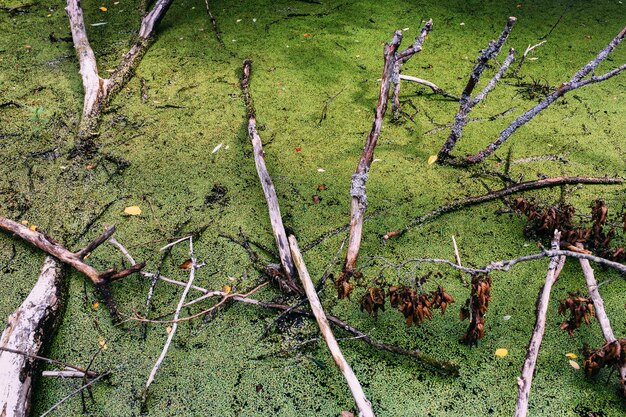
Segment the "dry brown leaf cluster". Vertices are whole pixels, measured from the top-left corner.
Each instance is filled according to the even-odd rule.
[[[605,367],[622,367],[626,365],[626,337],[606,343],[601,349],[590,349],[586,347],[582,350],[585,357],[583,364],[587,376],[591,377],[597,374],[599,370]],[[626,382],[622,378],[620,381],[624,395],[626,396]]]
[[[594,307],[591,298],[582,296],[579,292],[572,293],[570,292],[568,297],[559,301],[558,313],[564,315],[570,315],[561,325],[560,328],[567,331],[570,336],[573,336],[575,330],[581,327],[583,319],[588,326],[590,323],[589,317],[594,317]]]
[[[468,330],[461,339],[462,342],[471,345],[477,345],[478,340],[484,338],[484,316],[488,309],[488,305],[491,300],[490,292],[491,278],[488,274],[477,274],[472,277],[471,286],[471,293],[470,297],[466,302],[466,306],[460,309],[460,320],[470,319],[470,324]]]
[[[542,207],[532,202],[527,201],[518,196],[511,204],[513,209],[526,215],[528,220],[527,232],[535,236],[550,239],[555,228],[561,232],[561,247],[579,251],[575,245],[580,244],[597,255],[611,260],[620,261],[626,260],[626,253],[624,247],[611,248],[611,242],[615,235],[614,226],[605,232],[604,228],[607,224],[608,214],[608,209],[604,201],[596,200],[591,208],[592,224],[588,227],[578,227],[573,224],[575,209],[569,205],[562,205]],[[626,231],[626,212],[621,218],[624,231]],[[593,253],[588,251],[581,250],[586,253]]]
[[[440,307],[443,315],[445,312],[446,306],[454,302],[453,296],[445,292],[444,288],[440,286],[434,291],[430,293],[418,293],[412,288],[405,286],[391,286],[388,291],[391,306],[398,309],[405,317],[407,326],[423,324],[426,318],[432,321],[432,311]]]

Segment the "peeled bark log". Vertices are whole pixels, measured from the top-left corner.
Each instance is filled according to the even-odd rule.
[[[64,302],[65,282],[61,265],[56,259],[48,256],[45,260],[37,282],[29,295],[18,309],[9,317],[8,324],[0,339],[0,346],[20,351],[29,355],[39,355],[59,324]],[[0,409],[0,417],[27,417],[31,407],[32,388],[37,368],[36,359],[25,355],[0,350]]]

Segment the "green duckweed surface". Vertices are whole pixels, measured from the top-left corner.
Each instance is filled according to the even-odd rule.
[[[406,47],[429,17],[435,23],[422,51],[404,66],[404,73],[428,79],[451,92],[461,92],[480,49],[500,33],[508,15],[519,18],[507,44],[521,53],[549,32],[546,43],[535,51],[519,72],[523,83],[557,86],[598,53],[623,27],[626,7],[621,1],[319,1],[210,1],[226,49],[217,40],[202,1],[176,0],[158,29],[157,38],[129,83],[105,110],[99,132],[100,153],[91,160],[68,159],[82,108],[82,85],[62,1],[36,1],[22,12],[0,11],[0,103],[11,101],[24,105],[0,107],[0,215],[35,225],[70,248],[81,248],[107,225],[117,224],[116,238],[153,272],[161,262],[159,248],[173,238],[202,228],[194,244],[196,256],[207,264],[197,272],[196,284],[213,290],[229,285],[243,291],[260,282],[245,250],[220,235],[238,236],[240,229],[252,241],[271,249],[273,242],[266,206],[253,162],[239,84],[242,59],[253,60],[252,90],[269,170],[274,180],[285,223],[296,232],[302,247],[349,221],[349,182],[372,122],[382,65],[382,46],[397,29],[404,29]],[[398,124],[386,117],[368,183],[369,205],[360,262],[379,255],[396,262],[416,257],[454,257],[451,236],[456,236],[464,264],[476,266],[537,251],[535,241],[523,235],[525,220],[497,201],[451,213],[385,243],[380,236],[451,200],[503,186],[496,178],[475,176],[480,171],[502,171],[510,151],[512,178],[526,180],[563,175],[625,175],[626,79],[623,75],[570,93],[526,125],[481,166],[467,171],[426,163],[446,138],[458,104],[434,95],[425,88],[404,83],[401,94],[405,115]],[[96,385],[86,407],[92,416],[332,416],[355,409],[351,395],[322,342],[292,350],[288,348],[318,336],[316,324],[308,319],[289,320],[262,337],[277,313],[242,304],[227,305],[210,319],[181,323],[142,412],[141,396],[145,382],[166,338],[167,324],[148,326],[145,340],[140,325],[129,323],[114,328],[105,307],[93,308],[98,295],[82,275],[68,270],[68,297],[63,322],[46,355],[84,367],[105,340],[107,348],[94,360],[93,369],[114,371],[109,381]],[[357,287],[352,300],[338,300],[330,282],[322,296],[326,309],[381,341],[424,352],[461,365],[459,377],[439,376],[410,359],[381,352],[355,339],[339,342],[379,416],[511,416],[515,406],[518,377],[534,322],[534,304],[548,265],[546,260],[517,266],[508,273],[495,273],[484,339],[473,349],[457,342],[468,324],[457,319],[468,293],[455,271],[425,266],[415,272],[442,271],[444,275],[425,284],[430,291],[440,282],[457,300],[445,313],[419,327],[407,328],[401,314],[389,308],[376,319],[360,312],[357,301],[366,289]],[[578,353],[584,343],[599,347],[603,340],[597,323],[581,328],[573,339],[558,329],[557,300],[585,286],[578,263],[569,261],[554,289],[529,407],[533,416],[624,416],[617,376],[604,371],[592,381],[570,366],[566,353]],[[135,1],[83,0],[87,30],[103,76],[116,65],[130,45],[140,18]],[[480,150],[518,115],[539,101],[508,77],[471,114],[482,119],[512,108],[503,118],[469,123],[455,152],[462,155]],[[44,256],[39,251],[8,235],[0,233],[0,317],[7,317],[31,290]],[[566,200],[587,215],[591,201],[603,197],[614,215],[624,210],[624,186],[568,187]],[[112,285],[113,294],[122,313],[143,312],[149,282],[134,275]],[[346,236],[344,231],[324,239],[303,254],[309,270],[317,282]],[[44,379],[36,387],[33,415],[39,415],[81,384],[75,380]],[[619,278],[601,289],[616,335],[626,334],[625,281]],[[156,288],[152,317],[171,314],[183,289],[160,282]],[[189,273],[177,267],[189,257],[187,245],[179,243],[161,265],[162,274],[185,282]],[[87,260],[99,270],[122,265],[122,256],[112,245],[103,245]],[[622,44],[598,69],[603,72],[626,62],[626,49]],[[82,415],[79,396],[56,409],[54,415]],[[531,193],[540,201],[555,202],[561,197],[558,188]],[[264,288],[254,296],[267,300],[282,299],[276,289]],[[413,279],[386,269],[384,278],[391,283]],[[379,279],[378,267],[363,268],[366,283]],[[140,216],[125,216],[125,206],[139,205]],[[615,274],[597,267],[598,281],[613,278]],[[341,92],[328,106],[326,119],[319,123],[325,101]],[[274,262],[272,255],[254,246],[265,262]],[[210,304],[184,309],[183,315],[196,313]],[[505,358],[493,356],[497,347],[510,350]],[[20,1],[0,0],[0,6],[17,7]],[[145,80],[147,100],[141,100],[141,79]],[[486,71],[481,87],[495,71],[494,65]],[[558,160],[526,160],[556,154]]]

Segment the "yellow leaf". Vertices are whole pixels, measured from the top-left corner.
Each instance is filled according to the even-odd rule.
[[[37,231],[38,227],[36,225],[32,225],[28,228],[30,228],[30,230],[35,231]]]
[[[166,333],[168,334],[172,331],[172,327],[171,326],[167,326],[169,327],[166,327]]]
[[[100,336],[98,336],[99,345],[102,350],[106,350],[108,346],[107,345],[106,340]]]
[[[225,285],[222,287],[222,291],[227,294],[229,294],[230,293],[232,289],[231,286],[227,285]]]
[[[572,359],[576,359],[577,357],[577,355],[573,353],[569,353],[565,354],[566,357]]]
[[[27,220],[23,220],[22,219],[21,224],[25,226],[28,225],[28,221]]]
[[[134,216],[139,215],[141,214],[141,210],[139,206],[129,206],[124,209],[124,213]]]
[[[437,155],[431,155],[428,159],[428,165],[431,165],[437,161],[438,157]]]
[[[98,9],[102,11],[102,12],[106,12],[108,10],[107,7],[103,6],[102,6]]]
[[[499,357],[504,357],[508,355],[508,349],[504,348],[500,348],[495,351],[495,355]]]
[[[573,360],[569,360],[570,367],[571,365],[574,369],[578,370],[580,369],[580,365],[575,361]]]
[[[100,305],[99,302],[95,301],[96,302],[93,302],[92,307],[95,311],[96,310],[98,309]]]

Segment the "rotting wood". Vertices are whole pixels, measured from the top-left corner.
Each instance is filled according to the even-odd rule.
[[[295,280],[296,272],[285,230],[282,220],[279,204],[275,189],[265,163],[264,154],[261,140],[257,130],[255,109],[250,90],[251,61],[247,59],[243,61],[243,67],[242,88],[247,111],[247,116],[248,132],[252,145],[255,164],[257,172],[264,194],[268,207],[269,215],[273,233],[275,238],[281,264],[285,275],[284,279],[279,279],[279,283],[284,291],[294,293],[300,293],[302,292]]]
[[[345,359],[335,338],[314,286],[312,282],[301,254],[295,236],[291,235],[288,237],[292,255],[303,287],[314,315],[324,339],[333,359],[346,380],[359,410],[359,415],[365,417],[373,417],[375,416],[371,403],[367,398],[359,381],[349,364]]]
[[[99,76],[95,55],[91,47],[88,39],[80,0],[67,0],[66,10],[69,20],[74,45],[79,62],[84,91],[84,101],[82,115],[79,130],[73,150],[71,154],[75,156],[92,153],[95,147],[93,139],[99,123],[101,112],[115,94],[123,87],[133,74],[134,70],[149,47],[156,27],[164,16],[173,0],[158,0],[152,9],[142,20],[137,39],[126,54],[108,79],[104,79]]]
[[[555,256],[550,258],[545,284],[540,291],[538,297],[536,305],[536,320],[533,332],[530,340],[526,357],[517,383],[519,388],[515,413],[515,417],[525,417],[528,412],[528,405],[533,376],[540,348],[545,330],[547,310],[548,310],[551,290],[559,275],[564,265],[566,257],[562,256]],[[551,245],[552,250],[558,251],[561,234],[558,230],[555,230]]]
[[[18,309],[9,317],[7,325],[0,339],[0,360],[0,417],[28,417],[31,407],[31,400],[34,381],[40,368],[37,364],[37,358],[52,337],[59,323],[64,304],[66,282],[63,275],[62,266],[52,257],[48,256],[45,260],[38,279],[30,293]]]
[[[129,268],[119,271],[114,269],[110,269],[100,272],[91,266],[84,262],[84,258],[98,246],[106,241],[115,231],[115,226],[109,228],[101,235],[89,244],[83,249],[76,252],[72,252],[45,234],[27,227],[4,217],[0,216],[0,228],[30,243],[48,254],[53,256],[63,263],[71,266],[88,277],[92,282],[103,298],[112,315],[113,319],[117,319],[117,309],[110,293],[109,286],[111,282],[125,277],[133,273],[140,271],[145,265],[144,263],[134,265]]]
[[[437,218],[444,214],[456,211],[463,208],[494,200],[525,191],[559,186],[576,184],[599,185],[615,185],[624,183],[621,178],[605,177],[554,177],[533,181],[529,181],[515,184],[505,188],[482,195],[470,197],[453,201],[412,220],[404,229],[399,229],[385,234],[387,239],[393,236],[400,236],[417,226],[424,224]]]

